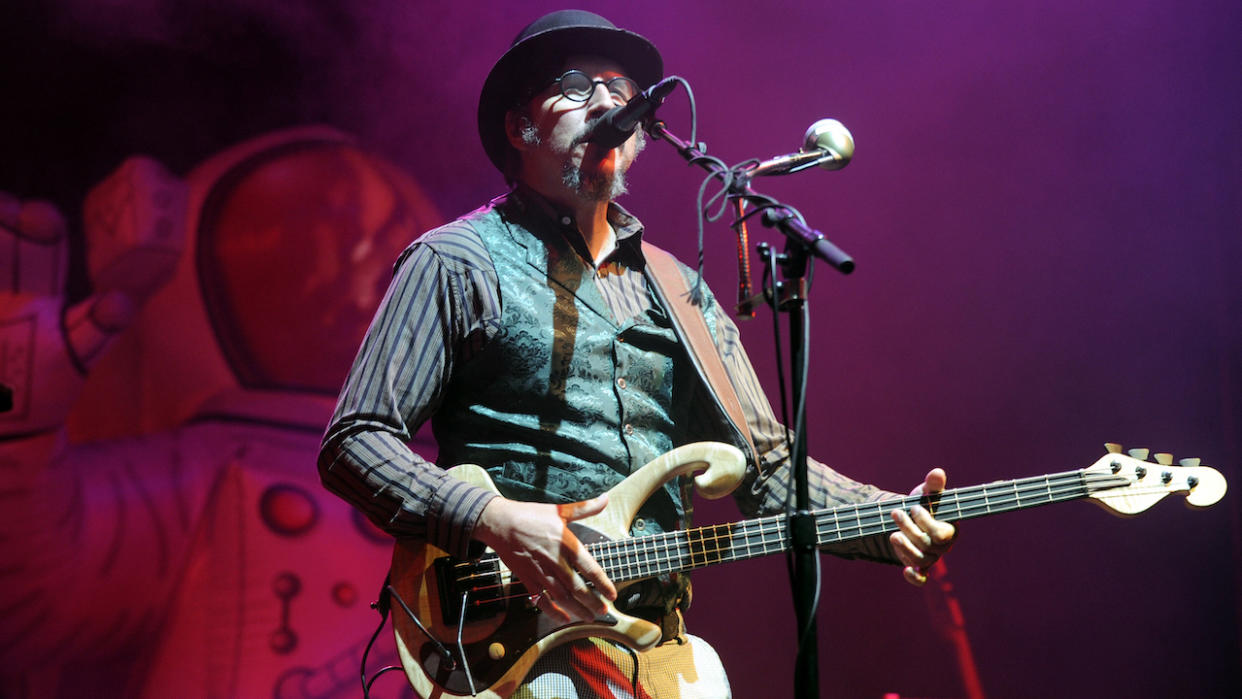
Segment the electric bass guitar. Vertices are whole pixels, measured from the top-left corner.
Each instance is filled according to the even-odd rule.
[[[610,604],[607,613],[591,621],[562,624],[539,611],[530,594],[490,549],[478,560],[457,560],[425,542],[407,539],[396,542],[391,573],[396,643],[404,671],[417,694],[423,697],[504,699],[513,693],[536,660],[550,648],[574,639],[591,636],[613,639],[640,651],[650,648],[660,641],[661,630],[653,623],[624,614]],[[730,493],[741,480],[746,463],[740,451],[726,444],[706,442],[680,446],[647,464],[609,491],[608,507],[602,512],[569,525],[619,590],[644,578],[788,551],[787,516],[778,515],[635,538],[627,536],[639,506],[671,477],[698,472],[694,483],[700,494],[713,499]],[[815,511],[818,545],[823,546],[898,530],[889,513],[921,504],[944,521],[956,521],[1089,497],[1120,516],[1140,513],[1170,493],[1182,494],[1190,506],[1207,507],[1219,501],[1227,489],[1222,474],[1189,458],[1174,466],[1170,455],[1156,454],[1157,462],[1148,462],[1145,449],[1122,455],[1120,446],[1109,444],[1109,453],[1084,469],[942,491],[937,493]],[[449,472],[463,481],[496,490],[483,467],[462,464]]]

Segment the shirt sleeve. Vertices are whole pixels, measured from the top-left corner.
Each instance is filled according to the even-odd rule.
[[[745,414],[759,460],[757,467],[750,470],[735,492],[734,497],[743,513],[752,517],[783,513],[793,504],[791,461],[788,446],[794,436],[777,419],[742,344],[735,324],[716,300],[707,294],[705,312],[723,362]],[[899,494],[856,481],[808,456],[808,485],[811,508],[822,509],[899,498]],[[881,534],[823,547],[825,552],[848,558],[861,558],[890,563],[898,563],[887,535]]]
[[[494,331],[499,308],[495,270],[472,229],[461,224],[455,229],[450,225],[415,242],[399,260],[393,280],[371,324],[344,385],[320,450],[318,466],[323,485],[361,511],[375,524],[394,536],[422,538],[453,556],[466,557],[474,528],[484,507],[497,494],[460,481],[411,450],[406,444],[439,405],[456,363]]]

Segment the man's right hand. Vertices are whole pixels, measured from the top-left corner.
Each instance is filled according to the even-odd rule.
[[[616,589],[603,570],[569,528],[568,522],[591,516],[605,510],[607,494],[585,501],[562,505],[523,502],[496,497],[485,507],[476,526],[475,536],[495,551],[531,594],[537,596],[540,608],[567,621],[590,620],[608,611],[603,599],[616,600]]]

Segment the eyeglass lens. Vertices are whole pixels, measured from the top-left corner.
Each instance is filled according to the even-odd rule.
[[[629,78],[622,76],[616,76],[606,80],[597,80],[593,79],[581,71],[573,70],[563,74],[559,80],[562,94],[567,98],[574,101],[586,101],[590,99],[596,84],[603,84],[612,96],[619,101],[627,102],[635,96],[639,89],[636,83]]]

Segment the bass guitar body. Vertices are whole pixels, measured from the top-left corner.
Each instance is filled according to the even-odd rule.
[[[401,602],[392,610],[398,652],[409,682],[420,697],[452,699],[467,697],[502,699],[512,694],[539,657],[552,647],[584,637],[606,637],[642,651],[660,642],[661,630],[650,622],[621,613],[609,603],[608,613],[588,623],[559,624],[537,608],[531,596],[493,554],[474,561],[459,561],[426,542],[406,539],[396,542],[390,580]],[[713,498],[724,496],[734,489],[744,473],[745,459],[735,447],[718,443],[696,443],[675,449],[650,462],[609,491],[608,506],[603,512],[570,525],[581,541],[592,548],[606,571],[613,567],[597,547],[611,541],[626,539],[637,510],[654,491],[673,477],[701,470],[695,481],[699,494]],[[495,491],[495,487],[483,467],[468,464],[455,467],[449,472],[460,480]],[[621,576],[609,575],[620,590],[627,584]],[[628,585],[647,576],[631,578]]]

